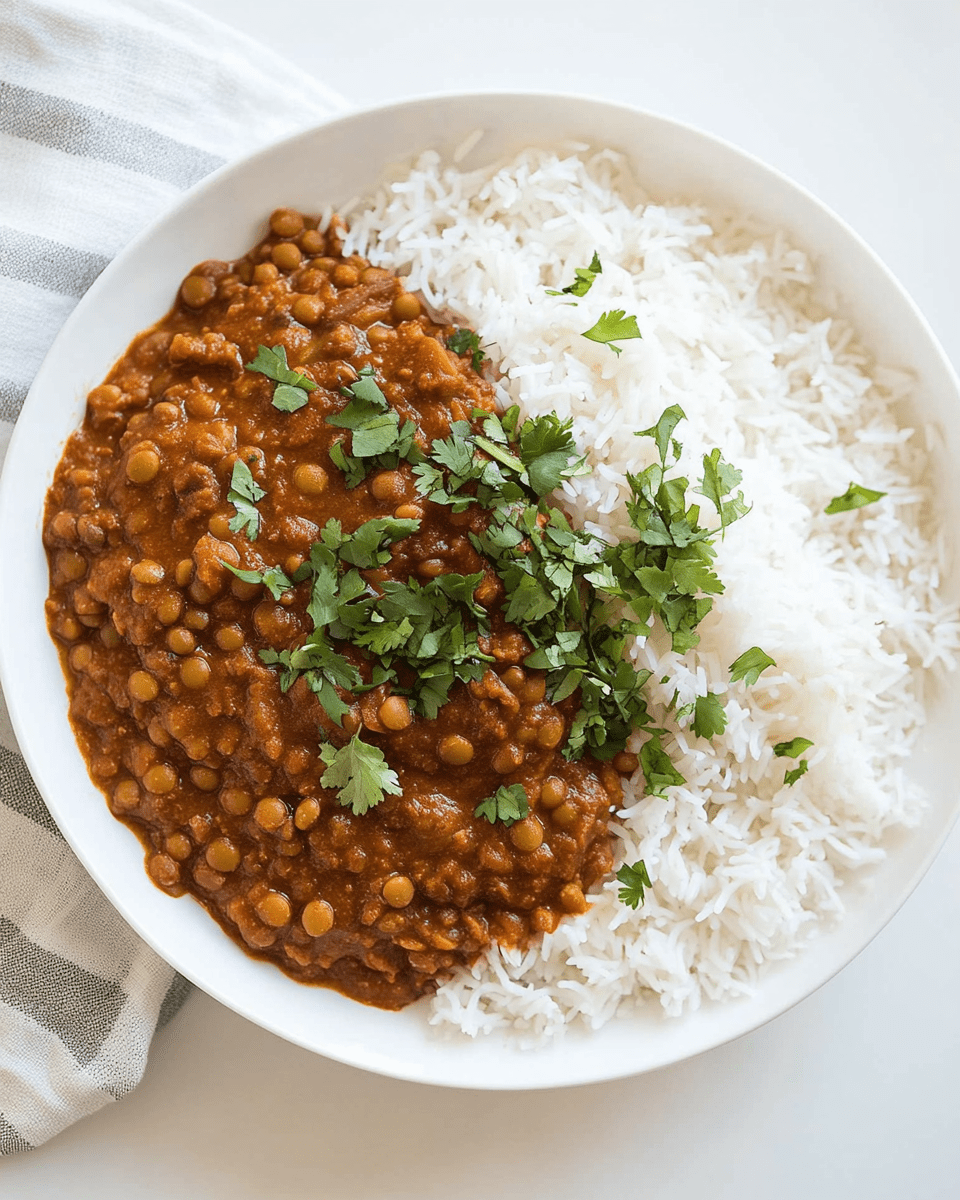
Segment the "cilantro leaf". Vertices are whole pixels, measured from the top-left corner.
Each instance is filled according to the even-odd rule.
[[[722,734],[727,724],[727,718],[719,695],[714,692],[706,695],[697,697],[694,706],[694,717],[691,727],[696,736],[711,739],[718,734]]]
[[[288,366],[285,347],[281,345],[270,348],[260,344],[255,359],[246,365],[247,370],[260,373],[277,383],[272,401],[273,406],[284,412],[294,412],[308,403],[308,392],[316,390],[318,384]]]
[[[304,677],[308,685],[331,720],[338,726],[342,726],[342,718],[349,711],[351,706],[342,700],[335,686],[325,673],[311,671],[306,673]]]
[[[594,251],[590,266],[586,268],[575,268],[575,279],[573,283],[559,290],[545,289],[548,295],[560,295],[567,294],[582,297],[590,290],[597,275],[602,273],[602,266],[596,251]]]
[[[789,757],[795,759],[799,757],[805,751],[814,745],[813,741],[801,736],[797,736],[789,741],[777,743],[774,747],[774,753],[776,757]]]
[[[637,319],[634,315],[627,316],[624,310],[613,310],[603,313],[594,326],[583,332],[581,336],[598,343],[605,344],[618,356],[622,353],[622,347],[615,344],[616,340],[638,339],[642,337],[637,325]]]
[[[316,628],[304,644],[291,650],[276,651],[268,648],[259,651],[259,656],[265,664],[281,668],[281,690],[286,692],[301,674],[332,721],[339,726],[350,706],[341,699],[338,689],[350,692],[360,687],[361,677],[355,666],[332,648],[321,628]]]
[[[786,771],[784,779],[784,785],[792,787],[808,770],[808,760],[802,758],[795,769]]]
[[[750,507],[745,503],[743,493],[739,491],[729,499],[723,498],[731,495],[733,488],[742,480],[742,472],[722,461],[720,449],[715,449],[703,457],[704,474],[700,486],[693,489],[708,498],[716,509],[721,520],[721,530],[725,531],[726,527],[750,511]]]
[[[294,585],[279,566],[270,567],[262,571],[240,569],[221,559],[222,565],[244,582],[259,584],[266,586],[274,600],[279,600],[282,594]]]
[[[340,806],[352,808],[354,815],[362,815],[384,800],[386,794],[403,794],[396,773],[388,767],[384,755],[378,747],[360,740],[359,734],[355,734],[350,741],[338,749],[330,743],[321,744],[320,755],[327,768],[320,780],[321,786],[337,789]]]
[[[348,396],[379,408],[385,410],[389,407],[386,398],[376,381],[374,368],[368,364],[358,369],[358,378],[353,384],[345,386],[340,389],[342,394]]]
[[[742,679],[747,686],[751,686],[757,682],[761,673],[770,666],[777,666],[776,662],[758,646],[754,646],[740,654],[729,667],[731,683]]]
[[[274,391],[272,405],[280,411],[291,413],[299,410],[308,403],[307,388],[285,384],[278,384]]]
[[[582,474],[590,469],[585,467],[585,456],[579,454],[577,445],[572,435],[572,420],[561,421],[554,413],[526,420],[518,430],[520,445],[520,457],[526,470],[531,488],[539,496],[547,495],[559,487],[563,479]]]
[[[650,737],[640,750],[640,761],[646,784],[647,794],[651,796],[663,796],[666,787],[683,785],[687,781],[675,768],[668,754],[663,750],[660,735],[652,732]]]
[[[480,348],[480,341],[476,332],[468,328],[459,328],[447,337],[446,346],[457,355],[463,356],[470,352],[471,356],[471,364],[474,371],[479,371],[481,363],[486,356],[485,352]]]
[[[326,424],[352,430],[352,459],[375,458],[392,452],[400,456],[409,450],[413,442],[413,426],[409,421],[410,429],[401,431],[399,414],[390,407],[375,378],[374,368],[366,365],[360,369],[358,378],[352,385],[339,389],[351,400],[341,412],[326,418]],[[338,461],[330,451],[336,465],[349,474],[349,467],[346,461]]]
[[[645,888],[653,887],[644,860],[640,859],[635,864],[623,864],[617,872],[615,877],[623,886],[618,891],[618,900],[635,910],[644,904]]]
[[[517,474],[522,474],[524,469],[524,463],[514,454],[483,436],[474,436],[473,441],[478,447],[497,461]]]
[[[641,431],[636,431],[634,436],[641,437],[650,437],[655,440],[662,464],[665,466],[673,432],[679,422],[685,418],[685,414],[679,405],[671,405],[663,411],[655,426]],[[677,442],[672,443],[677,448]]]
[[[344,538],[338,552],[341,559],[360,568],[371,569],[389,562],[390,552],[383,547],[418,532],[421,522],[417,519],[373,518],[363,523],[351,534]]]
[[[887,493],[866,488],[852,481],[845,493],[832,499],[823,511],[830,515],[854,510],[876,502],[887,495]]]
[[[474,811],[474,815],[479,818],[484,818],[492,824],[498,821],[508,827],[529,815],[528,797],[525,788],[520,783],[507,786],[501,786],[494,795],[481,802]]]
[[[236,514],[229,522],[229,529],[234,532],[245,531],[247,537],[252,541],[256,540],[259,530],[261,517],[255,506],[267,493],[256,483],[249,468],[246,463],[239,459],[234,463],[227,499],[236,508]]]

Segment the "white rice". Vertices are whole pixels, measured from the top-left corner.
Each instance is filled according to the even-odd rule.
[[[632,434],[651,425],[669,403],[684,408],[682,473],[699,478],[701,455],[715,446],[743,472],[743,488],[754,509],[718,543],[718,571],[727,588],[701,627],[701,646],[681,658],[656,634],[633,648],[637,666],[652,668],[651,708],[673,735],[665,744],[687,782],[662,799],[644,797],[641,777],[627,785],[624,807],[613,826],[620,862],[643,858],[655,884],[636,913],[618,901],[616,881],[605,883],[588,910],[523,954],[494,950],[471,970],[438,989],[430,1020],[473,1034],[511,1028],[528,1038],[555,1036],[576,1019],[597,1027],[634,1004],[655,1001],[671,1016],[750,992],[766,964],[794,955],[821,925],[837,920],[851,873],[882,858],[890,829],[916,824],[924,803],[903,770],[923,717],[919,672],[936,664],[952,668],[958,643],[957,613],[936,596],[942,565],[939,544],[926,523],[923,437],[898,426],[892,409],[911,393],[911,378],[870,361],[847,324],[819,308],[809,259],[782,236],[694,206],[651,203],[641,192],[621,155],[527,151],[502,166],[464,174],[428,153],[353,214],[347,245],[409,275],[409,286],[459,323],[475,328],[501,372],[502,404],[519,403],[525,415],[554,411],[573,420],[576,438],[589,452],[594,474],[565,485],[565,503],[581,523],[613,540],[631,533],[625,512],[626,476],[651,462],[652,442]],[[709,691],[722,694],[729,724],[709,743],[664,712],[676,687],[681,705]],[[625,342],[621,357],[580,335],[614,307],[636,315],[643,340]],[[790,761],[773,757],[773,744],[797,735],[813,739],[809,772],[791,788],[782,783]],[[883,502],[849,514],[825,516],[822,508],[853,481],[890,493]],[[729,682],[729,664],[752,644],[777,660],[752,688]],[[568,284],[597,250],[604,268],[588,295],[573,306],[544,292]]]

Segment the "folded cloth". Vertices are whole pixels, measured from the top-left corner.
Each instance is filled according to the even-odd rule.
[[[187,188],[229,159],[347,107],[341,98],[256,43],[172,0],[4,0],[0,19],[0,461],[33,376],[63,321],[89,285],[124,243]],[[138,1085],[153,1032],[177,1011],[189,987],[128,928],[90,880],[56,828],[20,757],[0,695],[0,1154],[31,1148]]]

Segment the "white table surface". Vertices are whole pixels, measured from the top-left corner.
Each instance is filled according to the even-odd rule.
[[[78,1124],[47,1146],[0,1165],[0,1197],[21,1200],[157,1197],[358,1200],[514,1197],[590,1200],[602,1194],[672,1200],[756,1197],[954,1200],[960,1193],[960,835],[956,831],[926,879],[893,923],[841,975],[793,1011],[737,1042],[656,1075],[551,1093],[479,1094],[398,1083],[325,1061],[267,1034],[198,993],[155,1042],[144,1082],[131,1097]],[[404,0],[334,3],[298,0],[191,0],[198,7],[286,52],[290,60],[361,104],[439,90],[482,88],[572,90],[635,104],[699,125],[761,156],[813,190],[864,235],[912,292],[954,361],[960,363],[956,284],[960,276],[960,3],[936,0],[703,0],[447,3]]]

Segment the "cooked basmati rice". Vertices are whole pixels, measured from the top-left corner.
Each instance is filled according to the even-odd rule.
[[[908,375],[872,363],[847,324],[820,308],[808,257],[779,234],[696,206],[653,203],[641,193],[623,157],[609,150],[580,157],[581,146],[566,153],[527,150],[508,163],[467,174],[428,153],[351,216],[347,248],[409,275],[408,285],[451,319],[475,329],[501,372],[500,399],[530,415],[553,411],[570,418],[594,472],[564,484],[564,504],[580,523],[611,541],[628,534],[626,476],[651,462],[652,442],[634,437],[672,403],[683,407],[681,472],[698,478],[702,454],[717,446],[743,473],[743,489],[754,510],[718,541],[718,573],[727,588],[702,626],[700,647],[679,657],[657,632],[632,650],[638,667],[651,668],[650,707],[672,736],[664,741],[686,782],[661,798],[644,796],[641,777],[628,784],[614,832],[622,861],[644,860],[655,884],[636,913],[618,901],[616,880],[604,884],[585,915],[567,920],[527,952],[494,951],[437,991],[430,1020],[470,1034],[513,1028],[527,1038],[556,1035],[577,1018],[594,1027],[655,996],[669,1016],[751,992],[766,964],[794,955],[821,924],[837,920],[850,872],[881,859],[888,830],[917,823],[924,803],[903,769],[923,719],[919,672],[935,665],[952,668],[958,643],[957,612],[936,596],[942,567],[936,534],[926,526],[923,439],[897,425],[892,409],[912,391]],[[708,743],[667,710],[676,689],[678,708],[710,690],[722,697],[728,720],[725,732]],[[620,356],[580,335],[611,308],[636,315],[643,340],[626,342]],[[889,494],[884,501],[852,513],[826,517],[823,506],[853,480]],[[729,664],[752,644],[777,660],[753,687],[729,683]],[[798,735],[813,739],[808,772],[791,788],[783,784],[792,761],[773,757],[773,744]],[[597,250],[604,269],[577,304],[545,292],[568,284]]]

